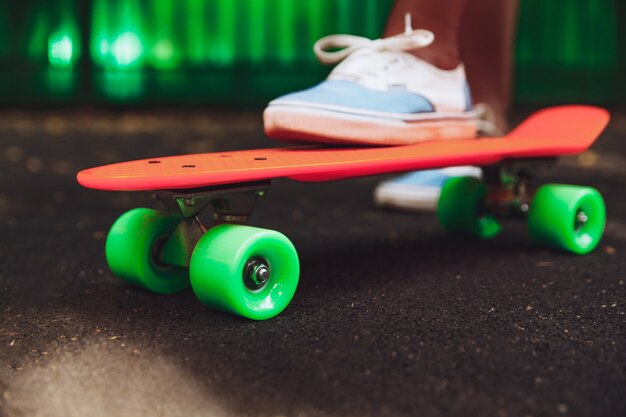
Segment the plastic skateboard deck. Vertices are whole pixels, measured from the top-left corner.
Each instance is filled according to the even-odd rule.
[[[285,178],[303,181],[325,181],[387,173],[461,165],[490,165],[509,159],[544,158],[581,153],[592,145],[609,121],[607,110],[590,106],[560,106],[537,111],[504,137],[458,140],[434,141],[407,146],[354,148],[304,147],[275,148],[164,157],[125,162],[88,169],[80,172],[77,179],[85,187],[103,190],[132,191],[168,189],[186,189]]]

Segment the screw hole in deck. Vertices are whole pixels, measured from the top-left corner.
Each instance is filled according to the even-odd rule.
[[[253,159],[259,161],[266,160],[268,159],[265,157],[256,157]]]
[[[162,162],[159,160],[151,160],[147,162],[150,164],[159,164]]]
[[[182,168],[194,168],[197,166],[190,164],[188,165],[182,165]]]

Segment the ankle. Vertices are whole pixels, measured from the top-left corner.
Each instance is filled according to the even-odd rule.
[[[426,47],[409,51],[412,55],[429,63],[442,70],[451,70],[457,68],[461,62],[455,31],[451,31],[449,27],[430,24],[431,25],[420,25],[420,29],[425,29],[431,31],[435,37],[433,42]],[[383,35],[384,38],[398,35],[403,32],[395,25],[389,25],[386,29]]]
[[[413,51],[409,52],[418,58],[423,60],[442,70],[451,70],[457,68],[461,62],[458,50],[451,48],[442,48],[437,45],[431,45],[431,46]]]

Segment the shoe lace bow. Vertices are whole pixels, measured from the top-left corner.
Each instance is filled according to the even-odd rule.
[[[434,40],[434,34],[430,31],[422,29],[413,30],[411,26],[411,17],[408,12],[405,16],[405,29],[404,33],[386,38],[373,40],[365,37],[345,34],[338,34],[326,36],[318,40],[314,45],[313,49],[319,61],[323,64],[335,64],[343,60],[354,53],[361,50],[376,51],[403,51],[412,50],[425,47],[431,44]]]

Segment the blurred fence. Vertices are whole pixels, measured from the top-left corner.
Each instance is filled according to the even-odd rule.
[[[7,106],[99,103],[146,104],[209,104],[256,105],[282,93],[309,86],[323,77],[328,70],[316,63],[311,47],[316,38],[333,33],[350,33],[378,38],[393,0],[31,0],[23,2],[0,0],[0,104]],[[524,105],[576,101],[616,104],[626,104],[626,7],[618,0],[522,0],[516,56],[516,101]]]

